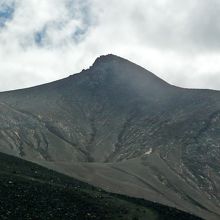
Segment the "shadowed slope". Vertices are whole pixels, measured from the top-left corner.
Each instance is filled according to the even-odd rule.
[[[0,176],[0,194],[1,198],[0,203],[0,215],[1,219],[60,219],[72,219],[80,220],[88,219],[113,220],[122,219],[131,220],[135,219],[164,220],[172,220],[176,219],[183,220],[199,220],[199,218],[190,215],[171,208],[152,203],[142,200],[134,199],[127,197],[108,193],[71,178],[23,160],[0,153],[0,163],[1,167]]]

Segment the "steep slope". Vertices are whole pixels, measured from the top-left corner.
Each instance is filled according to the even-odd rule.
[[[220,117],[220,95],[219,91],[183,89],[170,85],[146,70],[122,58],[112,55],[107,55],[97,59],[91,68],[62,80],[29,89],[0,93],[0,151],[27,159],[55,169],[90,183],[104,188],[113,192],[118,192],[159,202],[193,213],[210,220],[220,218],[220,150],[219,145]]]
[[[104,192],[100,189],[92,187],[76,180],[26,161],[0,153],[0,163],[1,167],[0,176],[0,219],[21,219],[25,220],[30,219],[73,219],[80,220],[89,219],[114,220],[121,219],[132,220],[136,219],[163,220],[172,220],[176,219],[183,220],[200,220],[198,218],[174,209],[145,201],[117,195]]]

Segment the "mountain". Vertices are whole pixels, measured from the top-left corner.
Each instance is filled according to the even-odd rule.
[[[142,198],[177,208],[209,220],[220,219],[220,147],[219,143],[220,121],[220,92],[209,90],[183,89],[167,83],[152,73],[129,61],[113,55],[100,56],[90,68],[61,80],[32,88],[0,93],[0,151],[9,154],[31,161],[63,173],[111,192]]]
[[[107,193],[102,190],[76,180],[40,166],[17,158],[0,153],[0,163],[1,167],[0,176],[0,215],[1,219],[43,219],[47,220],[62,219],[74,219],[79,220],[100,219],[100,220],[107,219],[112,220],[116,219],[135,220],[139,219],[148,220],[197,220],[201,219],[178,210],[138,199],[134,199],[124,196]]]

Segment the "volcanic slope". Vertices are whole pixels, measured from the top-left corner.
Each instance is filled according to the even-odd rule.
[[[0,153],[0,163],[1,167],[0,176],[0,215],[1,219],[46,219],[66,219],[87,220],[91,219],[110,220],[130,220],[138,219],[161,220],[199,220],[200,218],[193,216],[175,209],[139,199],[134,199],[124,196],[104,192],[103,190],[94,187],[40,166],[17,158]]]
[[[220,218],[220,92],[208,90],[185,89],[172,86],[145,69],[122,58],[112,55],[99,57],[90,68],[67,78],[51,83],[31,88],[8,92],[0,93],[0,151],[30,160],[51,168],[112,192],[119,193],[142,198],[178,208],[209,220]]]

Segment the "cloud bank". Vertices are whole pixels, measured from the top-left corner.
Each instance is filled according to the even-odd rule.
[[[112,53],[126,58],[140,65],[153,72],[162,78],[173,84],[184,87],[220,89],[220,2],[216,0],[157,0],[153,1],[147,0],[108,0],[104,1],[99,0],[0,0],[0,91],[27,87],[59,79],[78,72],[92,64],[97,56],[104,54]]]

